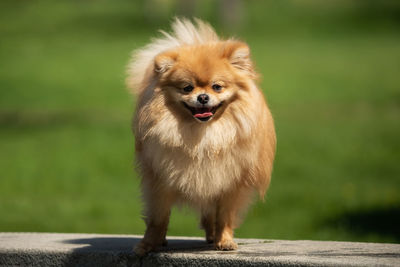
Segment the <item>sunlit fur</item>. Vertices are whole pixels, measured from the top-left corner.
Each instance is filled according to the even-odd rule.
[[[237,247],[233,240],[233,229],[238,225],[238,219],[250,202],[255,190],[262,198],[269,185],[275,151],[275,133],[272,117],[261,92],[255,82],[257,75],[253,69],[248,46],[244,43],[232,39],[220,40],[209,25],[199,20],[194,24],[187,20],[176,19],[172,25],[173,32],[170,34],[163,32],[163,37],[152,41],[148,46],[134,52],[132,60],[128,67],[127,85],[137,96],[137,108],[133,124],[136,141],[136,156],[142,176],[142,190],[145,207],[144,212],[147,228],[144,238],[135,249],[136,254],[142,255],[162,244],[165,240],[171,206],[175,204],[188,204],[199,211],[201,218],[201,226],[205,229],[207,241],[214,243],[216,249],[231,250]],[[191,112],[184,106],[183,102],[192,107],[198,105],[196,101],[199,94],[206,94],[210,97],[209,106],[221,105],[209,121],[202,122],[192,116]],[[187,93],[182,90],[188,84],[193,85],[193,91]],[[218,92],[211,87],[216,83],[222,86],[222,90]]]

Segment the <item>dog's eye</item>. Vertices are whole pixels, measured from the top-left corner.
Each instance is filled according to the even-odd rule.
[[[193,91],[194,87],[192,85],[188,85],[183,88],[184,92],[189,92]]]
[[[222,90],[222,86],[218,84],[213,84],[212,87],[213,90],[217,92],[221,91]]]

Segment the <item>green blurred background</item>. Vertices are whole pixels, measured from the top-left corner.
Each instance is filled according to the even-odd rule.
[[[161,29],[167,30],[174,15],[196,16],[211,22],[220,34],[227,37],[233,34],[249,43],[258,70],[262,75],[261,85],[275,117],[278,139],[278,147],[272,183],[265,202],[258,202],[250,209],[244,222],[237,232],[238,237],[286,239],[343,240],[383,242],[400,242],[400,1],[349,0],[309,1],[290,0],[250,1],[127,1],[123,0],[59,1],[13,1],[1,0],[0,5],[0,231],[77,232],[140,234],[144,232],[141,210],[138,175],[133,168],[134,150],[130,124],[135,100],[124,87],[125,68],[132,50],[146,44]],[[195,214],[189,209],[173,210],[169,235],[202,236]]]

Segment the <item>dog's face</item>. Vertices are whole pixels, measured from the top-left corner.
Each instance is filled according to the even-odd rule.
[[[192,117],[199,122],[207,122],[211,120],[215,117],[219,117],[230,103],[236,99],[237,91],[243,89],[243,80],[255,77],[249,57],[249,51],[247,45],[238,42],[228,41],[205,46],[189,47],[184,47],[158,55],[155,60],[155,71],[159,74],[160,88],[165,91],[168,101],[174,106],[174,110],[187,116]]]

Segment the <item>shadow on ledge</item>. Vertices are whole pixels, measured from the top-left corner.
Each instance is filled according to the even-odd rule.
[[[81,247],[75,248],[72,254],[67,256],[62,265],[67,266],[139,266],[143,265],[144,261],[150,266],[155,265],[162,265],[170,261],[156,253],[151,253],[147,256],[142,258],[137,257],[133,252],[133,248],[141,240],[140,238],[120,237],[95,237],[93,238],[72,239],[62,241],[62,243],[67,244],[83,245]],[[166,252],[203,251],[212,250],[212,246],[201,239],[168,239],[168,246],[161,248],[155,252]]]
[[[65,240],[61,243],[70,244],[85,245],[81,247],[74,250],[74,251],[79,252],[100,252],[123,253],[132,253],[133,248],[138,244],[141,238],[120,237],[97,237],[93,238],[89,238],[77,239]],[[173,238],[171,239],[167,239],[169,245],[162,247],[157,251],[171,251],[179,250],[177,251],[198,250],[211,250],[213,246],[200,239],[181,239]]]
[[[194,252],[197,255],[205,255],[203,256],[218,255],[231,256],[247,258],[295,255],[291,252],[263,250],[257,249],[243,249],[248,245],[257,245],[259,244],[274,243],[271,241],[262,240],[238,242],[239,248],[240,249],[231,251],[223,251],[215,250],[213,244],[207,243],[204,239],[198,238],[186,238],[167,237],[168,245],[159,247],[156,251],[147,254],[151,257],[158,257],[159,253],[157,252],[176,253]],[[124,256],[124,257],[137,258],[132,249],[140,242],[141,238],[121,237],[95,237],[93,238],[86,238],[65,240],[61,243],[68,244],[82,245],[82,247],[75,248],[73,251],[73,256],[79,256],[93,254],[101,255],[102,254],[115,255],[119,257]]]

